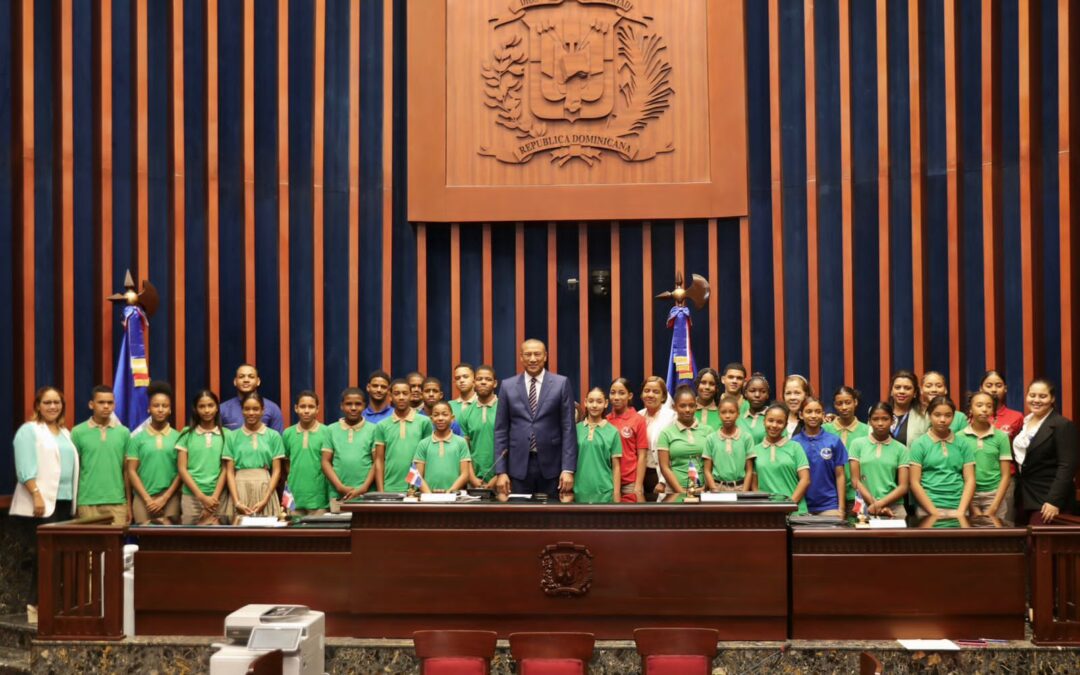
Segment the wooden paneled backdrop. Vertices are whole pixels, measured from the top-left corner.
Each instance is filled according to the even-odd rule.
[[[780,372],[802,372],[824,391],[852,382],[874,401],[894,367],[943,370],[956,392],[974,386],[986,366],[998,367],[1011,385],[1009,405],[1021,407],[1023,383],[1042,373],[1057,381],[1066,412],[1076,413],[1077,161],[1070,144],[1077,127],[1080,9],[1069,0],[753,0],[746,3],[750,211],[745,219],[674,222],[414,224],[404,221],[404,3],[400,0],[11,0],[0,7],[0,289],[0,376],[0,438],[8,438],[29,408],[35,386],[55,382],[68,394],[69,424],[84,419],[90,386],[113,377],[119,314],[102,298],[120,288],[125,268],[156,283],[164,302],[149,331],[152,376],[172,380],[181,401],[204,384],[231,396],[232,372],[242,360],[259,364],[265,393],[279,401],[308,386],[324,392],[330,417],[339,391],[381,366],[399,375],[417,368],[447,379],[454,361],[493,362],[503,376],[514,372],[516,345],[526,335],[547,339],[553,367],[585,386],[667,370],[666,305],[650,298],[671,286],[677,268],[709,277],[715,294],[707,310],[694,313],[693,339],[699,365],[741,359],[773,379]],[[612,270],[610,297],[591,297],[586,280],[590,269]],[[12,483],[9,458],[0,479]]]

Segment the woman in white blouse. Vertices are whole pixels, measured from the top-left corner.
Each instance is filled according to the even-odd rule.
[[[660,434],[674,422],[676,416],[671,404],[664,379],[654,375],[646,378],[641,391],[641,400],[645,406],[638,412],[646,420],[649,445],[647,457],[647,467],[643,485],[646,501],[656,501],[667,489],[658,467],[657,444]]]

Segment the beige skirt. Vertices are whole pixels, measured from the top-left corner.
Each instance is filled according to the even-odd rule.
[[[264,469],[245,469],[237,470],[235,479],[238,498],[238,502],[250,507],[261,501],[268,491],[270,483],[270,473]],[[262,516],[277,516],[280,510],[280,504],[276,492],[274,492],[263,509],[255,515]],[[236,519],[241,518],[243,514],[236,508]]]

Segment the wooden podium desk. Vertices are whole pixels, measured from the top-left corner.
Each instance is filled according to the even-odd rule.
[[[326,613],[327,633],[337,636],[349,636],[352,574],[351,534],[348,529],[294,527],[270,529],[226,527],[181,527],[147,526],[129,528],[129,533],[138,539],[139,550],[135,555],[135,603],[136,635],[223,635],[225,616],[243,606],[252,603],[303,604]]]
[[[631,639],[635,627],[684,626],[716,628],[723,640],[785,640],[788,630],[788,533],[785,519],[795,506],[784,502],[744,502],[736,504],[699,504],[580,505],[570,504],[348,504],[353,515],[352,636],[373,638],[410,636],[414,630],[440,628],[496,630],[502,638],[517,630],[587,630],[602,639]]]
[[[792,639],[990,638],[1015,640],[1024,638],[1026,565],[1025,561],[1026,529],[982,529],[978,528],[877,530],[853,529],[819,530],[794,527],[792,531]]]

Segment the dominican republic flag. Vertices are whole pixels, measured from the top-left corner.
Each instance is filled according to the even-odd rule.
[[[696,367],[691,347],[690,336],[691,321],[689,307],[685,306],[673,306],[668,317],[667,326],[672,329],[672,338],[666,383],[669,392],[673,395],[678,386],[685,384],[692,384],[696,371]]]
[[[700,481],[697,464],[691,459],[688,468],[688,481],[689,485],[695,487],[699,485],[699,479]]]
[[[292,512],[295,505],[295,499],[287,483],[286,483],[283,489],[281,504],[283,509],[287,512]]]
[[[855,500],[855,502],[852,508],[852,512],[857,515],[862,514],[865,510],[865,502],[861,495],[857,493]]]
[[[407,485],[420,489],[423,483],[423,479],[414,462],[411,466],[406,479]]]
[[[140,307],[128,304],[123,310],[123,334],[114,382],[115,414],[123,425],[134,432],[148,420],[148,401],[147,388],[150,382],[147,351],[145,337],[148,331],[148,319]]]

